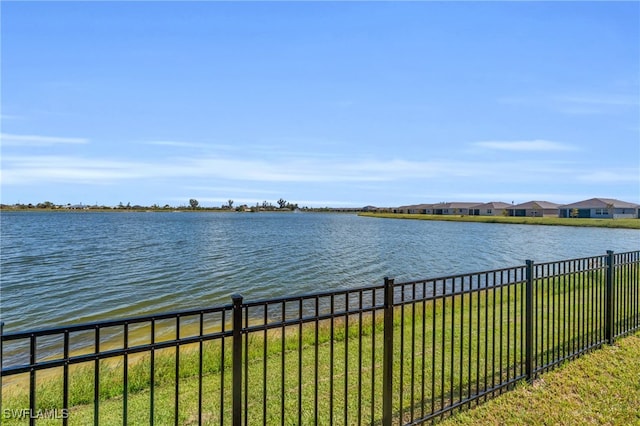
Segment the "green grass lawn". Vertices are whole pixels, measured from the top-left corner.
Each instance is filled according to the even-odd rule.
[[[344,319],[322,320],[307,326],[295,325],[288,328],[252,333],[246,342],[246,368],[243,372],[246,382],[247,405],[242,409],[250,424],[278,424],[283,417],[285,424],[370,424],[378,422],[382,416],[383,328],[382,313],[350,316],[348,325]],[[465,332],[458,336],[450,326],[452,312],[463,312],[458,307],[463,303],[480,308],[482,316],[465,319],[465,327],[471,320],[475,329],[486,330],[489,323],[516,321],[516,306],[508,303],[505,289],[503,306],[498,311],[485,308],[493,299],[480,292],[452,298],[436,300],[396,309],[394,325],[394,363],[393,404],[396,419],[409,416],[413,406],[414,416],[448,405],[453,387],[476,392],[479,386],[497,380],[494,372],[464,363],[462,370],[457,370],[461,357],[473,348],[474,357],[479,349],[478,366],[497,360],[499,352],[504,366],[518,358],[519,345],[512,340],[509,346],[504,338],[501,353],[497,348],[500,340],[486,332]],[[203,404],[202,408],[204,424],[231,424],[231,340],[226,340],[224,350],[221,341],[205,344],[202,383],[198,379],[200,355],[195,344],[180,349],[180,371],[178,379],[178,424],[197,424],[199,390],[202,385]],[[176,350],[172,348],[155,351],[154,418],[157,424],[172,424],[174,419]],[[102,425],[123,424],[123,362],[100,361],[100,379],[99,420]],[[149,356],[130,366],[128,374],[127,419],[130,424],[148,424],[150,408],[150,378]],[[93,392],[94,362],[74,369],[70,377],[70,425],[92,424],[94,416]],[[37,406],[42,410],[62,407],[62,380],[60,370],[38,383]],[[3,390],[3,408],[22,408],[30,406],[24,389]],[[7,424],[25,424],[19,421],[7,421]],[[511,355],[507,359],[507,345]],[[423,387],[427,391],[420,397]]]
[[[538,225],[594,227],[640,229],[640,219],[608,219],[574,218],[542,217],[515,217],[493,216],[474,216],[452,215],[401,214],[387,213],[359,213],[360,216],[371,217],[401,219],[431,220],[442,221],[454,221],[488,223],[519,224]]]
[[[630,336],[617,340],[615,344],[590,353],[572,362],[565,363],[558,369],[543,375],[531,384],[522,384],[514,390],[472,410],[460,413],[441,423],[446,426],[459,425],[577,425],[599,424],[618,425],[640,425],[640,331]]]
[[[245,360],[243,368],[243,412],[249,424],[365,424],[378,424],[382,416],[383,316],[378,314],[361,314],[249,333],[243,345]],[[502,382],[522,375],[522,314],[523,286],[517,284],[397,307],[394,312],[394,370],[392,397],[394,422],[409,421],[477,394]],[[149,424],[151,411],[157,425],[174,424],[174,402],[178,401],[177,423],[188,425],[198,423],[198,399],[202,396],[202,423],[207,424],[231,424],[231,338],[203,343],[202,353],[198,343],[182,346],[177,360],[175,348],[155,350],[152,388],[149,354],[128,363],[126,396],[123,384],[125,359],[120,357],[99,361],[100,384],[97,415],[102,425],[121,425],[126,404],[127,424]],[[602,283],[602,276],[596,273],[574,274],[571,282],[544,281],[535,294],[539,325],[565,330],[552,338],[552,343],[568,351],[580,340],[598,340],[598,333],[575,327],[586,322],[578,315],[590,315],[591,310],[566,310],[569,305],[580,306],[598,296],[596,290]],[[95,412],[94,395],[95,361],[70,367],[70,425],[93,424]],[[38,373],[36,404],[38,409],[60,409],[62,405],[62,367],[47,374]],[[3,409],[29,408],[28,393],[23,383],[2,387]],[[540,364],[552,349],[542,343],[550,338],[536,328]],[[553,299],[566,316],[544,314],[544,309]],[[4,419],[3,424],[28,424],[28,419]],[[60,424],[60,420],[39,420],[37,424]],[[497,395],[500,391],[489,391],[481,402]],[[596,325],[595,316],[585,323]],[[545,383],[546,374],[537,384]]]

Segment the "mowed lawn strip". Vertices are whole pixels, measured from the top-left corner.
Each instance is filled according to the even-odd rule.
[[[441,215],[393,213],[367,213],[359,213],[359,216],[368,217],[400,219],[470,222],[512,224],[563,226],[597,227],[614,228],[640,229],[640,219],[636,218],[622,219],[571,218],[547,217],[526,217],[492,216]]]
[[[611,346],[606,345],[574,361],[568,362],[556,370],[543,374],[531,384],[521,384],[514,390],[469,411],[462,412],[444,421],[443,425],[460,425],[493,424],[497,425],[524,424],[533,425],[548,424],[580,425],[593,424],[626,425],[640,425],[640,331],[627,337],[619,339]]]

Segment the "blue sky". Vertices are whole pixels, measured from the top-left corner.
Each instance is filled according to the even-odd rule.
[[[365,205],[390,206],[446,201],[519,202],[542,200],[569,203],[592,197],[605,197],[640,203],[640,2],[625,2],[1,2],[1,84],[1,201],[8,204],[41,202],[99,204],[187,205],[191,197],[204,206],[220,206],[232,198],[236,205],[284,199],[302,206],[360,207]]]

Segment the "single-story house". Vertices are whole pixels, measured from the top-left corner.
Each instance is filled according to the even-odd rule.
[[[473,207],[472,212],[468,213],[470,214],[482,216],[505,216],[508,209],[512,207],[512,205],[507,203],[501,202],[488,202],[490,203],[483,204]]]
[[[544,201],[531,201],[515,205],[509,207],[509,216],[528,217],[558,217],[560,204]]]
[[[431,211],[432,204],[421,204],[413,206],[412,207],[410,213],[417,214],[432,214],[432,209]]]
[[[615,199],[601,198],[594,198],[570,204],[559,206],[559,217],[596,218],[640,218],[640,205]]]
[[[400,206],[392,209],[393,213],[399,214],[403,213],[407,213],[408,209],[412,206]]]
[[[402,213],[407,213],[408,211],[412,206],[400,206],[392,209],[393,213],[401,214]]]
[[[452,202],[448,203],[440,203],[431,205],[431,214],[440,215],[468,215],[473,214],[473,209],[482,204],[478,202]]]
[[[398,207],[393,210],[394,213],[419,214],[432,214],[431,209],[432,204],[419,204],[417,205],[411,205]]]

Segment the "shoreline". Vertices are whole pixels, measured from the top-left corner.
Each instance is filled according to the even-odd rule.
[[[391,219],[426,220],[439,221],[464,222],[487,223],[552,226],[602,227],[603,228],[636,229],[640,230],[640,219],[636,218],[628,219],[613,219],[579,218],[539,217],[482,216],[450,215],[438,215],[395,213],[375,213],[366,212],[357,214],[358,216],[365,217]]]
[[[176,207],[176,208],[165,209],[161,208],[157,209],[147,208],[136,209],[98,208],[76,209],[61,208],[57,209],[35,208],[22,209],[6,208],[0,208],[0,213],[69,213],[85,214],[92,213],[236,213],[240,214],[245,213],[278,213],[282,214],[291,213],[324,213],[347,214],[353,214],[363,212],[359,209],[344,209],[322,208],[307,208],[296,210],[280,210],[240,211],[217,208],[202,208],[194,209]]]

